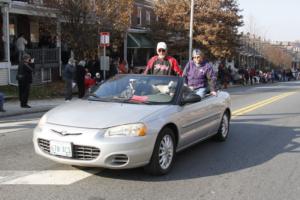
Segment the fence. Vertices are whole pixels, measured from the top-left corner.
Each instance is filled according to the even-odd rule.
[[[35,64],[38,65],[42,65],[39,67],[51,67],[54,65],[58,66],[60,57],[59,56],[59,48],[53,48],[49,49],[45,48],[40,48],[42,49],[26,49],[26,52],[32,56],[35,60]]]
[[[45,48],[40,48],[42,49],[25,49],[26,53],[30,54],[33,59],[34,57],[35,67],[35,72],[33,76],[33,83],[36,84],[40,84],[44,82],[48,82],[52,80],[53,76],[53,73],[58,74],[59,74],[60,57],[59,52],[59,48],[53,48],[49,49]],[[13,66],[10,70],[10,74],[11,84],[17,84],[16,77],[17,70],[17,66]]]

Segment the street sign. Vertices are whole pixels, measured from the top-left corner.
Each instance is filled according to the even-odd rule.
[[[105,47],[110,45],[110,33],[108,32],[100,32],[100,46],[104,47],[105,45]]]
[[[101,56],[100,59],[100,69],[105,71],[109,71],[109,57],[107,56]]]

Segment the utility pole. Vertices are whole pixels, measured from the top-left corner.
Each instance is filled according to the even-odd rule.
[[[189,60],[191,60],[192,56],[192,47],[193,43],[192,45],[193,41],[193,26],[194,10],[194,0],[191,0],[191,6],[190,21],[190,26],[189,41]]]

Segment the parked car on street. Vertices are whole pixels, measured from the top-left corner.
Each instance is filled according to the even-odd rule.
[[[162,175],[168,173],[173,166],[176,152],[180,151],[196,143],[208,138],[213,137],[220,141],[225,141],[228,135],[231,114],[230,107],[230,97],[228,93],[223,91],[218,91],[217,97],[208,95],[202,99],[197,95],[185,84],[182,77],[141,75],[128,74],[115,76],[94,89],[86,98],[63,104],[47,112],[40,120],[34,131],[33,142],[36,153],[54,161],[65,164],[79,166],[100,167],[114,169],[134,168],[144,166],[146,171],[154,175]]]

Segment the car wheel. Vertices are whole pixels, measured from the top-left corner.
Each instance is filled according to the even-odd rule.
[[[218,141],[225,141],[227,139],[229,131],[229,121],[230,121],[228,112],[225,112],[223,115],[222,120],[219,127],[218,131],[214,138],[215,139]]]
[[[164,128],[159,134],[156,141],[155,145],[150,162],[145,168],[145,171],[153,175],[162,175],[167,174],[170,170],[172,168],[175,156],[175,142],[173,130],[169,128]]]

